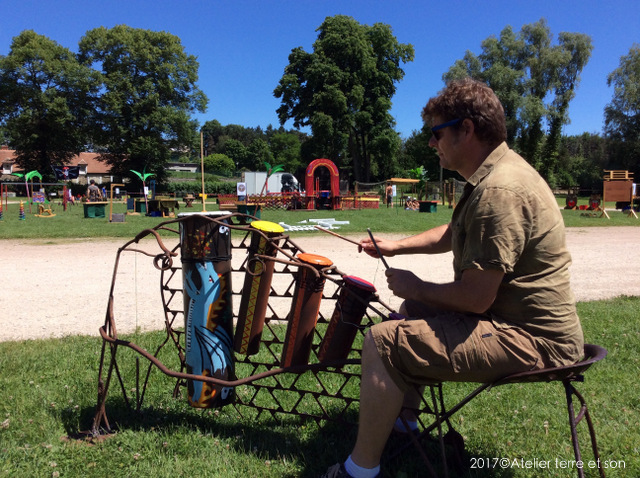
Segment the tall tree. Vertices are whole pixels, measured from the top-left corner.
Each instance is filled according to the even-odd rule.
[[[614,86],[612,101],[605,108],[605,124],[604,131],[606,136],[610,141],[610,155],[616,169],[625,169],[634,171],[636,178],[640,177],[640,45],[634,44],[631,48],[628,55],[621,57],[619,67],[609,74],[607,81],[608,86]]]
[[[106,150],[102,156],[116,174],[130,175],[129,171],[133,169],[152,171],[161,183],[166,177],[165,164],[172,150],[180,150],[193,146],[197,124],[190,117],[191,113],[198,111],[205,112],[207,99],[196,85],[198,77],[198,63],[195,56],[186,54],[179,38],[169,33],[131,28],[123,24],[110,29],[102,27],[91,30],[80,40],[80,59],[84,64],[93,66],[101,72],[102,81],[101,96],[96,112],[96,123],[99,128],[96,140]]]
[[[552,45],[552,36],[545,19],[523,26],[520,32],[515,33],[510,25],[503,29],[498,38],[492,36],[482,42],[482,53],[477,56],[471,52],[466,53],[463,60],[458,60],[443,77],[445,81],[468,76],[484,81],[492,87],[504,105],[507,122],[507,141],[513,146],[550,181],[554,181],[562,127],[569,122],[568,107],[575,94],[581,73],[591,55],[592,47],[590,36],[578,33],[559,33],[557,45]]]
[[[53,177],[52,165],[67,164],[73,156],[84,150],[87,140],[88,117],[92,107],[91,95],[96,91],[98,84],[95,72],[79,63],[74,53],[54,41],[27,29],[13,39],[9,54],[0,58],[0,123],[4,123],[4,132],[10,144],[16,151],[16,163],[25,170],[37,170],[46,177]]]
[[[269,146],[274,158],[273,162],[276,164],[282,164],[285,171],[295,174],[302,165],[301,158],[301,142],[299,136],[292,133],[283,132],[274,133],[269,140]]]
[[[604,169],[610,169],[605,138],[598,134],[584,133],[578,136],[562,136],[561,141],[560,156],[563,166],[560,170],[559,183],[565,186],[579,186],[583,194],[589,194],[602,189],[602,178]]]
[[[413,45],[399,43],[392,33],[391,27],[380,23],[369,26],[360,24],[351,17],[339,15],[332,17],[327,17],[318,30],[318,37],[313,46],[313,53],[307,53],[301,46],[293,49],[283,75],[273,94],[282,101],[277,111],[282,126],[289,118],[293,120],[294,127],[310,126],[313,134],[313,147],[318,153],[342,165],[351,165],[355,180],[364,181],[370,180],[372,170],[378,167],[377,163],[389,162],[399,149],[400,141],[394,129],[395,122],[390,114],[391,100],[396,90],[396,84],[405,76],[400,64],[412,61],[414,56]]]

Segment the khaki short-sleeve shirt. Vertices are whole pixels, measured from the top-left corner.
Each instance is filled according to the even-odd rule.
[[[458,281],[465,269],[499,270],[505,273],[495,301],[486,314],[499,326],[518,326],[532,334],[548,354],[551,364],[557,366],[573,363],[583,355],[583,335],[570,285],[568,268],[572,260],[565,244],[564,222],[553,193],[540,175],[521,157],[502,142],[469,179],[462,196],[453,214],[451,225],[455,277]]]

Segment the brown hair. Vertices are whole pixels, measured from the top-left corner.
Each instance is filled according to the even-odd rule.
[[[476,134],[480,140],[496,146],[506,140],[506,126],[504,110],[500,101],[490,87],[479,81],[469,78],[451,81],[436,97],[430,99],[422,111],[422,117],[425,123],[432,126],[436,116],[444,122],[456,119],[469,119],[473,122]]]

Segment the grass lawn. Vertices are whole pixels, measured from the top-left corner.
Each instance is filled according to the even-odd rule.
[[[144,215],[125,215],[125,223],[109,222],[109,205],[105,207],[106,218],[85,218],[83,204],[68,207],[67,212],[60,206],[53,204],[54,217],[44,218],[36,217],[37,208],[33,206],[31,214],[25,204],[25,220],[19,219],[19,204],[10,202],[7,208],[3,206],[3,218],[0,222],[0,239],[16,239],[107,238],[112,237],[133,238],[143,229],[150,228],[169,219],[160,217],[148,217]],[[261,219],[293,225],[308,219],[332,218],[350,223],[340,226],[340,234],[364,234],[369,227],[374,232],[415,233],[450,221],[452,210],[446,206],[438,205],[436,213],[422,213],[395,208],[332,211],[282,210],[261,210]],[[586,215],[587,211],[561,210],[567,227],[640,226],[640,220],[631,217],[620,211],[609,211],[610,219]],[[202,204],[195,204],[193,208],[186,208],[182,202],[176,213],[202,211]],[[113,203],[113,213],[126,213],[126,203]],[[217,211],[218,207],[213,201],[206,205],[206,211]],[[291,232],[292,237],[301,233]],[[304,231],[304,235],[315,234]],[[564,201],[559,197],[559,203]]]
[[[169,477],[199,474],[218,477],[315,477],[348,453],[355,437],[355,429],[328,424],[320,429],[312,422],[289,417],[274,419],[266,416],[256,419],[249,413],[241,417],[230,406],[219,411],[190,409],[185,398],[172,399],[173,382],[155,369],[141,415],[127,413],[117,386],[112,386],[107,407],[111,421],[120,427],[120,432],[97,444],[62,440],[66,436],[89,428],[96,404],[97,371],[101,343],[97,337],[70,337],[57,339],[0,343],[0,476],[69,476],[110,477],[141,476]],[[556,468],[560,462],[573,459],[562,386],[558,383],[503,386],[484,392],[453,417],[453,424],[465,436],[469,464],[482,458],[508,458],[512,465],[504,469],[476,469],[456,476],[475,477],[495,476],[502,477],[575,476],[575,470]],[[609,476],[640,477],[640,400],[636,389],[640,366],[636,348],[640,337],[640,297],[619,299],[578,304],[587,341],[607,347],[609,356],[586,373],[586,382],[577,386],[588,401],[597,432],[601,458],[619,469],[607,470]],[[422,476],[422,462],[412,450],[387,465],[383,476],[402,477]],[[448,403],[453,403],[471,390],[470,384],[447,384],[445,390]],[[129,339],[149,348],[162,333],[133,334]],[[512,464],[524,460],[550,461],[550,470],[528,469]],[[135,367],[134,357],[125,348],[120,357],[125,369]],[[586,462],[592,458],[583,432],[582,454]],[[596,476],[591,469],[586,476]],[[437,463],[436,449],[432,455]]]

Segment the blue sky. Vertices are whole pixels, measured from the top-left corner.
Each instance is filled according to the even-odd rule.
[[[276,111],[280,101],[273,96],[273,91],[282,75],[291,49],[300,46],[310,52],[317,35],[316,30],[327,16],[345,14],[368,26],[377,22],[390,25],[399,42],[414,44],[415,60],[403,66],[407,76],[397,85],[392,111],[399,131],[404,138],[422,126],[420,112],[426,101],[443,87],[442,76],[457,59],[461,59],[467,49],[479,55],[481,42],[491,35],[497,36],[508,24],[516,31],[545,17],[555,40],[561,31],[585,33],[591,36],[594,49],[570,108],[571,124],[565,127],[564,134],[598,133],[602,131],[604,106],[611,101],[613,90],[606,85],[607,75],[619,66],[620,57],[627,54],[634,43],[640,43],[640,3],[636,0],[614,0],[607,2],[588,0],[485,1],[353,0],[234,0],[153,0],[0,0],[0,56],[9,53],[12,38],[24,30],[31,29],[75,51],[82,36],[92,28],[122,24],[137,28],[167,31],[179,37],[187,53],[197,56],[200,65],[198,85],[210,99],[207,113],[196,115],[200,122],[216,119],[223,124],[239,124],[248,127],[278,125]]]

